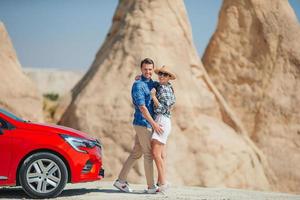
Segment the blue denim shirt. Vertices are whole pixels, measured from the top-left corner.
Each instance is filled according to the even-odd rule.
[[[135,107],[135,111],[134,116],[133,125],[137,125],[142,126],[149,128],[152,128],[150,124],[143,116],[139,108],[139,106],[145,105],[147,108],[152,117],[154,117],[153,103],[152,98],[150,92],[152,88],[154,88],[157,83],[155,82],[151,79],[147,79],[143,76],[141,76],[141,79],[134,82],[133,86],[131,91],[132,101]]]

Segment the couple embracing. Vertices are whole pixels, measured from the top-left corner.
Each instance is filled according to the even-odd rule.
[[[127,177],[130,170],[138,159],[143,155],[144,157],[144,165],[146,178],[148,187],[146,191],[147,193],[154,194],[158,192],[165,192],[168,186],[166,180],[166,151],[165,146],[171,130],[170,110],[175,101],[175,96],[170,80],[175,80],[176,76],[165,66],[155,69],[153,60],[146,58],[141,61],[140,67],[142,75],[137,77],[132,87],[131,95],[135,110],[133,123],[136,134],[135,137],[134,146],[121,171],[117,179],[114,183],[115,187],[124,192],[133,192],[127,181]],[[157,168],[158,176],[157,183],[154,182],[153,165],[153,158]],[[159,82],[154,81],[151,79],[153,72],[157,73]]]

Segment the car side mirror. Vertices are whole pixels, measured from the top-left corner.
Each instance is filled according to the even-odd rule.
[[[4,133],[1,127],[0,128],[0,135],[2,135]]]

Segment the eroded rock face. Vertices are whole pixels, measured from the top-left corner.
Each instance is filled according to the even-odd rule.
[[[33,121],[43,121],[42,112],[42,96],[38,92],[36,87],[23,73],[15,51],[5,28],[4,24],[0,22],[0,82],[0,107],[5,109],[25,119]]]
[[[66,70],[50,68],[24,68],[23,70],[26,75],[37,85],[39,92],[43,94],[47,94],[51,93],[58,94],[61,96],[69,92],[82,77],[84,73],[83,71],[75,70]]]
[[[300,112],[299,108],[300,102],[300,26],[294,13],[287,0],[247,0],[243,1],[235,0],[225,0],[220,11],[218,26],[209,44],[203,57],[203,62],[213,82],[243,122],[249,135],[258,145],[266,155],[270,165],[278,178],[277,184],[278,190],[300,192],[300,171],[295,169],[300,169]]]
[[[139,62],[146,57],[154,58],[157,67],[164,64],[172,67],[178,78],[173,82],[177,99],[176,105],[173,111],[172,123],[173,127],[168,146],[168,179],[172,182],[178,184],[210,186],[223,186],[266,190],[271,188],[268,178],[267,169],[259,158],[261,154],[253,145],[246,134],[239,132],[232,128],[223,121],[224,117],[234,121],[228,113],[229,109],[215,92],[215,88],[210,82],[194,47],[189,23],[183,1],[179,0],[165,1],[158,0],[148,1],[136,0],[138,1],[120,1],[114,16],[112,26],[103,45],[97,54],[94,62],[88,72],[73,90],[72,102],[62,118],[60,124],[70,126],[87,132],[101,139],[104,144],[104,162],[108,179],[115,179],[119,172],[133,145],[134,131],[132,127],[133,111],[130,94],[135,75],[140,74]],[[133,168],[128,181],[145,182],[142,158],[139,163]],[[233,121],[234,127],[239,126]]]

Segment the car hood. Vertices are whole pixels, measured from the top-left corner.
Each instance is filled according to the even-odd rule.
[[[75,137],[78,137],[90,140],[96,140],[88,135],[88,134],[75,129],[63,126],[51,124],[33,123],[29,122],[29,123],[27,122],[25,127],[22,128],[38,131],[57,133],[64,134]]]

